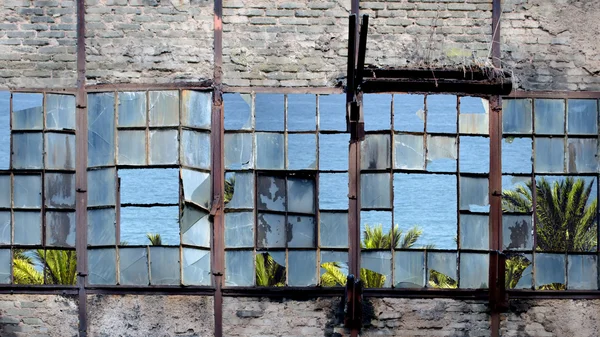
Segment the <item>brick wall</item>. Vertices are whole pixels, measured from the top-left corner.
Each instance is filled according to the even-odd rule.
[[[74,87],[76,82],[76,18],[75,1],[71,0],[2,0],[0,4],[0,87]]]

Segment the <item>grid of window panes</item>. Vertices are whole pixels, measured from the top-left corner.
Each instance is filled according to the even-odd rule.
[[[225,161],[225,274],[227,286],[344,286],[348,267],[348,148],[350,138],[346,130],[345,95],[241,93],[224,93]]]
[[[75,96],[71,95],[49,93],[1,92],[0,97],[0,133],[3,149],[0,153],[2,165],[0,173],[0,283],[27,284],[31,285],[46,284],[74,285],[76,281],[75,220]]]
[[[488,100],[475,97],[458,97],[453,95],[365,94],[363,98],[364,123],[366,135],[361,144],[361,267],[361,278],[369,288],[487,288],[489,261],[489,206],[488,187],[489,159]]]
[[[597,211],[598,189],[598,101],[594,99],[503,99],[503,140],[502,144],[503,182],[503,249],[507,255],[506,270],[506,287],[510,289],[562,290],[598,290],[598,218]]]
[[[211,93],[187,90],[166,90],[160,91],[113,92],[89,93],[88,98],[88,241],[89,283],[93,285],[186,285],[191,286],[210,285],[210,239],[212,235],[209,217],[211,198],[210,159]]]

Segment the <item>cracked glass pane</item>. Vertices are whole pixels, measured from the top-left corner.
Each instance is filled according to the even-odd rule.
[[[114,134],[115,132],[114,93],[95,93],[88,96],[88,167],[108,165],[114,164],[114,155],[115,151]]]
[[[477,289],[488,288],[489,266],[489,258],[488,254],[460,253],[460,288],[473,289]]]
[[[11,281],[11,253],[10,249],[0,249],[0,284],[9,284]]]
[[[383,235],[391,235],[392,221],[392,212],[386,211],[361,211],[360,215],[361,223],[360,228],[361,238],[361,242],[365,243],[365,238],[369,232],[371,237],[375,233],[381,231]],[[371,245],[367,243],[363,249],[373,249],[384,248],[388,249],[391,244],[385,244],[375,243],[375,246]]]
[[[362,186],[368,186],[368,188],[362,188],[360,193],[361,201],[361,206],[363,209],[368,208],[391,208],[391,175],[388,173],[370,173],[368,174],[361,174],[361,182]]]
[[[149,155],[149,164],[152,165],[178,164],[178,130],[162,130],[160,131],[150,131],[150,135],[149,144],[150,148]]]
[[[287,193],[288,201],[287,203],[289,212],[313,214],[315,213],[315,182],[313,179],[293,178],[291,177],[287,179]]]
[[[121,207],[120,216],[121,241],[131,245],[147,245],[151,243],[150,237],[159,233],[162,245],[179,245],[180,241],[179,206],[167,206],[165,207]]]
[[[116,195],[116,168],[110,168],[108,169],[92,170],[87,172],[88,184],[88,207],[99,206],[106,206],[115,205]]]
[[[11,216],[11,212],[9,211],[0,211],[0,244],[10,244],[11,242],[12,231],[11,222],[12,224]]]
[[[399,288],[421,288],[425,286],[425,254],[421,251],[401,251],[395,252],[394,267],[394,287]]]
[[[460,249],[470,249],[487,250],[489,247],[489,215],[474,215],[460,214]]]
[[[456,137],[432,136],[427,134],[427,153],[426,170],[432,172],[456,172],[457,166],[458,150],[457,152],[458,145]]]
[[[348,155],[344,155],[348,152],[348,149],[350,138],[349,134],[319,134],[319,170],[348,170]]]
[[[119,249],[119,284],[124,285],[149,285],[148,262],[148,255],[147,248],[128,248],[124,247]]]
[[[255,99],[255,130],[260,131],[284,131],[284,94],[256,94]]]
[[[565,114],[565,101],[561,99],[537,99],[534,101],[535,121],[535,132],[538,134],[564,134]]]
[[[56,212],[46,211],[46,245],[58,247],[74,247],[75,245],[76,228],[75,219],[75,212]]]
[[[286,280],[286,255],[284,251],[271,251],[267,252],[257,252],[256,257],[256,285],[266,287],[280,287],[285,286]]]
[[[598,286],[597,269],[598,265],[597,260],[597,256],[591,255],[568,255],[568,273],[567,287],[568,289],[587,290],[597,290]]]
[[[14,175],[13,207],[18,208],[41,208],[42,202],[42,181],[40,175]]]
[[[524,203],[519,201],[523,198],[531,200],[531,190],[528,186],[532,181],[531,177],[524,177],[503,175],[502,179],[503,197],[502,206],[503,212],[509,212],[528,213],[532,211],[532,203],[529,201]]]
[[[319,178],[319,205],[320,209],[340,210],[344,210],[348,209],[349,202],[348,197],[348,173],[320,173]]]
[[[254,175],[251,173],[227,172],[225,175],[225,194],[224,196],[225,208],[234,209],[250,209],[254,207]]]
[[[598,104],[596,100],[576,99],[570,99],[568,102],[568,113],[567,130],[569,134],[584,134],[595,135],[598,131]]]
[[[75,208],[75,174],[51,173],[47,172],[44,177],[45,181],[45,203],[47,207],[58,208]]]
[[[41,232],[42,226],[41,211],[26,212],[22,211],[14,211],[14,244],[33,245],[42,245],[42,236]]]
[[[181,240],[183,244],[188,244],[203,247],[210,247],[211,223],[209,217],[209,213],[192,205],[186,203],[184,206],[182,215],[180,220],[181,234]]]
[[[257,158],[256,167],[258,169],[284,169],[284,135],[275,133],[255,133],[256,141],[256,154]]]
[[[146,135],[145,131],[135,130],[118,130],[118,164],[123,165],[144,165],[146,162]]]
[[[287,232],[288,237],[287,242],[288,247],[293,248],[312,248],[316,247],[316,239],[315,235],[316,227],[315,218],[313,217],[306,216],[288,215]]]
[[[10,118],[10,92],[0,90],[0,169],[9,169],[10,165],[10,137],[11,133]]]
[[[317,284],[316,257],[316,251],[289,251],[288,256],[288,274],[289,278],[288,283],[289,286],[314,286]]]
[[[89,274],[88,281],[90,285],[112,285],[116,284],[116,249],[94,249],[88,251]]]
[[[348,213],[338,213],[320,212],[320,246],[330,248],[348,248]]]
[[[361,169],[387,169],[391,167],[391,157],[390,153],[391,149],[390,139],[390,135],[380,135],[370,134],[365,136],[365,138],[361,143]]]
[[[183,285],[211,285],[210,251],[187,248],[182,248],[183,261],[182,265],[183,281]]]
[[[317,105],[316,95],[312,94],[287,94],[287,130],[292,131],[316,131],[317,117],[316,103]]]
[[[391,127],[391,112],[392,94],[363,94],[363,110],[365,131],[380,130],[389,130]]]
[[[392,285],[391,274],[391,262],[392,254],[388,251],[363,251],[361,254],[361,279],[363,280],[365,288],[388,288]]]
[[[180,149],[181,153],[181,163],[184,165],[204,169],[210,169],[211,150],[210,143],[210,134],[203,132],[197,132],[189,130],[182,130],[181,147]]]
[[[253,247],[254,239],[254,212],[237,212],[235,213],[225,213],[225,248],[232,248]]]
[[[148,100],[149,102],[149,126],[179,126],[179,91],[150,91]]]
[[[531,254],[507,254],[505,266],[505,284],[507,289],[532,289],[532,273],[533,267],[532,263],[533,259]]]
[[[0,175],[0,208],[10,208],[12,203],[11,198],[11,191],[12,187],[11,186],[12,184],[10,175]]]
[[[74,95],[68,95],[48,94],[46,97],[46,128],[50,129],[67,130],[75,130],[76,126],[76,103]]]
[[[532,215],[511,215],[503,214],[503,228],[502,232],[503,236],[503,249],[514,250],[533,250],[533,236]]]
[[[333,94],[331,95],[319,95],[319,128],[322,132],[324,130],[331,131],[339,131],[346,132],[346,94]]]
[[[394,130],[398,131],[417,132],[424,132],[425,109],[424,104],[425,99],[424,95],[406,94],[394,94],[393,111],[394,109]]]
[[[181,169],[181,175],[184,198],[187,201],[208,209],[210,205],[211,191],[211,183],[210,174],[208,173],[185,169]],[[171,195],[173,203],[177,203],[176,198],[179,193]]]
[[[254,284],[254,272],[253,251],[225,251],[225,282],[226,286],[250,286]]]
[[[43,102],[44,96],[40,93],[14,93],[13,97],[12,130],[41,130],[43,127]]]
[[[12,165],[13,169],[42,169],[43,165],[43,138],[41,133],[12,133]]]
[[[116,238],[115,234],[116,232],[116,213],[114,208],[108,208],[104,209],[100,209],[88,210],[88,245],[114,245]]]
[[[146,117],[147,113],[146,108],[146,92],[120,92],[118,95],[118,126],[125,127],[146,127]]]
[[[503,127],[503,133],[520,133],[524,134],[532,132],[532,99],[502,99],[503,107],[502,106]]]
[[[545,173],[556,172],[563,172],[564,170],[565,153],[564,146],[564,139],[560,138],[535,138],[535,172],[541,172]]]
[[[429,95],[426,97],[427,115],[427,125],[426,123],[427,132],[450,133],[457,133],[457,96],[451,95]]]
[[[286,246],[286,235],[285,216],[283,215],[264,213],[258,213],[257,234],[257,246],[267,248],[281,248]]]
[[[287,139],[287,168],[290,170],[313,169],[313,170],[317,168],[317,136],[313,134],[288,134]]]
[[[488,178],[477,178],[460,176],[460,210],[465,210],[473,212],[489,212],[490,204],[489,206]]]
[[[210,130],[211,125],[212,103],[212,94],[209,92],[205,92],[185,90],[182,93],[182,124],[185,126]]]
[[[460,97],[459,129],[459,133],[464,134],[489,134],[489,101],[486,99],[475,97]]]
[[[458,284],[457,271],[457,254],[454,252],[429,252],[427,255],[427,264],[428,268],[427,273],[427,287],[432,288],[457,288]]]
[[[251,130],[253,125],[252,120],[251,108],[252,102],[252,98],[251,94],[229,93],[223,95],[224,117],[224,126],[225,130]]]
[[[257,192],[257,202],[259,210],[286,211],[286,183],[284,178],[264,176],[259,176],[257,184],[258,191]]]
[[[557,254],[539,253],[535,255],[534,271],[535,279],[535,289],[540,290],[566,290],[566,278],[565,274],[566,270],[566,258],[564,254]]]
[[[76,155],[75,142],[75,135],[69,134],[49,133],[45,133],[46,158],[46,169],[75,169],[75,159]]]
[[[488,173],[490,169],[490,138],[480,137],[461,136],[459,141],[460,143],[459,150],[460,154],[459,159],[459,169],[461,173]]]
[[[320,256],[320,285],[324,287],[340,287],[346,285],[349,266],[348,265],[348,252],[328,251],[321,251]]]
[[[531,138],[515,138],[512,137],[508,138],[504,138],[502,144],[502,173],[532,173],[532,163],[533,159],[532,154],[533,142]]]
[[[568,139],[567,150],[568,148],[567,157],[567,167],[569,173],[594,173],[598,171],[598,143],[597,139]]]
[[[394,137],[394,145],[395,149],[394,158],[394,168],[399,169],[406,169],[423,170],[424,168],[425,155],[424,146],[424,137],[421,135],[397,134]]]
[[[235,133],[233,134],[224,134],[225,152],[225,167],[228,169],[252,169],[254,166],[253,141],[252,133]]]
[[[155,169],[119,169],[118,173],[120,180],[120,186],[121,204],[178,204],[179,200],[179,169],[163,169],[157,168]],[[190,170],[182,170],[186,172]]]
[[[156,285],[176,285],[180,284],[181,275],[180,266],[180,251],[178,247],[150,247],[150,276],[151,284]]]

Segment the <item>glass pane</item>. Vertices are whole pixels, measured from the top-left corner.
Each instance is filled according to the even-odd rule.
[[[248,208],[254,208],[254,175],[250,173],[227,172],[225,175],[225,194],[224,196],[225,208],[235,209]]]
[[[385,251],[363,251],[361,254],[361,278],[363,281],[363,286],[366,288],[387,288],[391,286],[391,252]]]
[[[591,255],[568,255],[568,289],[587,290],[598,290],[597,256]]]
[[[287,130],[292,131],[315,131],[317,122],[316,119],[317,114],[316,107],[316,95],[310,94],[287,94]]]
[[[424,137],[421,135],[396,134],[394,137],[395,155],[394,168],[399,169],[408,169],[423,170],[425,165],[424,161],[425,157],[424,148]]]
[[[531,138],[514,138],[504,138],[502,144],[502,173],[532,173],[532,148],[533,142]]]
[[[181,169],[181,174],[183,193],[185,201],[191,202],[208,209],[211,202],[211,181],[209,173],[202,172],[185,169]],[[177,203],[175,198],[177,194],[172,194],[173,199],[172,203]],[[173,192],[177,191],[175,188]]]
[[[487,250],[489,247],[489,215],[474,215],[460,214],[460,249],[472,249]]]
[[[112,285],[116,284],[116,249],[102,249],[100,250],[88,250],[89,275],[88,282],[92,285]]]
[[[165,131],[151,131],[149,142],[150,147],[149,156],[149,165],[173,164],[177,164],[178,160],[178,130],[167,130]]]
[[[285,286],[286,281],[286,255],[284,251],[276,252],[271,251],[269,252],[257,252],[256,257],[256,286],[272,287],[274,286],[279,287]]]
[[[403,251],[399,252],[395,252],[394,273],[395,274],[394,287],[399,288],[421,288],[425,286],[424,282],[425,280],[425,266],[424,253],[420,251],[416,251],[412,252],[408,251]]]
[[[210,247],[211,233],[211,222],[209,218],[209,213],[190,204],[185,204],[183,210],[180,221],[181,233],[181,240],[183,244],[186,244],[204,247]]]
[[[363,94],[363,103],[364,125],[366,131],[377,130],[389,130],[391,127],[391,112],[392,94]]]
[[[10,249],[0,249],[0,284],[9,284],[11,281],[10,277],[11,275],[10,268],[11,270],[11,254]]]
[[[133,127],[137,126],[146,127],[146,92],[120,92],[118,95],[118,125],[122,127]]]
[[[427,132],[456,133],[457,123],[457,97],[453,95],[428,95],[426,99],[427,113]]]
[[[361,174],[361,186],[368,186],[368,188],[361,188],[360,198],[361,196],[361,206],[363,209],[368,208],[391,208],[391,185],[390,187],[391,177],[389,173],[385,173],[381,174]]]
[[[314,217],[289,215],[288,218],[287,228],[288,238],[287,243],[289,248],[311,248],[316,247],[316,225]]]
[[[503,191],[502,208],[504,212],[509,212],[528,213],[532,211],[532,203],[531,199],[532,191],[531,185],[532,181],[531,177],[507,176],[506,175],[502,177],[502,185]]]
[[[116,171],[113,167],[109,169],[105,169],[88,171],[87,175],[88,177],[88,207],[111,205],[115,205],[116,187]]]
[[[349,134],[319,134],[319,170],[348,170],[348,155],[350,138]]]
[[[185,90],[182,93],[182,124],[186,126],[205,129],[210,129],[211,125],[212,103],[212,94],[209,92],[205,92]]]
[[[287,168],[290,170],[313,169],[317,169],[317,143],[316,145],[317,137],[313,134],[288,134],[287,149]]]
[[[505,268],[505,284],[507,289],[532,289],[532,283],[533,279],[532,275],[533,265],[532,263],[533,259],[531,254],[516,254],[512,255],[508,254],[506,259]]]
[[[456,172],[457,167],[458,149],[457,138],[455,137],[434,136],[428,135],[427,138],[427,171],[434,172]]]
[[[211,152],[210,141],[210,133],[198,132],[187,130],[182,130],[182,137],[180,146],[181,156],[181,163],[184,165],[204,169],[210,169]]]
[[[535,172],[564,172],[564,166],[565,152],[564,149],[564,140],[560,138],[535,138]]]
[[[88,245],[114,245],[116,238],[115,234],[116,230],[116,216],[115,209],[111,208],[106,209],[102,209],[88,210]]]
[[[76,126],[76,104],[74,95],[69,95],[47,94],[46,97],[46,128],[51,129],[62,129],[75,130]]]
[[[75,135],[68,134],[46,133],[45,135],[46,157],[46,168],[51,169],[75,169],[75,155],[76,151],[75,146]]]
[[[588,134],[593,135],[597,134],[598,128],[598,106],[596,100],[570,99],[568,102],[568,134]]]
[[[11,242],[12,231],[11,224],[12,223],[11,216],[11,212],[9,211],[0,211],[0,244],[10,244]]]
[[[288,189],[287,194],[289,201],[287,204],[289,212],[315,214],[315,181],[311,179],[293,178],[291,177],[287,179],[287,187]]]
[[[147,249],[145,248],[119,248],[119,265],[120,285],[148,285],[149,283]]]
[[[11,192],[12,188],[11,187],[12,184],[10,175],[0,175],[0,208],[10,208],[12,203],[11,198],[12,200]]]
[[[316,269],[317,265],[316,258],[316,251],[290,251],[288,255],[289,276],[288,285],[291,286],[314,286],[317,284]]]
[[[259,176],[257,184],[258,189],[257,193],[258,201],[257,199],[258,209],[262,210],[285,211],[286,209],[286,183],[284,178],[263,176]]]
[[[256,152],[257,158],[256,169],[284,169],[284,134],[268,133],[255,133],[256,141]]]
[[[255,130],[260,131],[284,131],[284,94],[256,94],[255,99]]]
[[[14,244],[33,245],[42,245],[41,224],[41,212],[26,212],[14,211]]]
[[[149,94],[149,126],[175,126],[179,125],[179,91],[151,91]]]
[[[12,138],[12,165],[13,169],[41,169],[43,165],[42,159],[43,157],[43,138],[41,133],[13,133]]]
[[[254,284],[254,272],[253,251],[225,251],[225,282],[226,286],[250,286]]]
[[[56,208],[75,208],[75,174],[50,173],[46,173],[44,178],[45,180],[45,202],[47,207]]]
[[[46,245],[60,247],[75,247],[76,228],[75,217],[75,212],[54,212],[46,211]]]
[[[146,162],[146,135],[145,131],[120,130],[118,133],[118,164],[123,165],[144,165]]]
[[[569,173],[594,173],[598,171],[598,141],[595,139],[568,139],[567,166]]]
[[[536,99],[534,103],[535,111],[535,132],[538,134],[564,134],[565,114],[565,101],[561,99]]]
[[[459,132],[462,134],[489,134],[489,103],[486,99],[475,97],[460,97]]]
[[[324,287],[338,287],[345,286],[347,281],[348,269],[348,252],[328,251],[321,251],[320,257],[320,285]]]
[[[502,106],[503,125],[503,133],[532,133],[532,99],[502,99],[503,107]]]
[[[394,113],[394,130],[414,132],[424,132],[424,127],[425,112],[424,103],[425,100],[424,95],[404,94],[395,94],[394,97],[393,107]]]
[[[490,138],[476,137],[460,136],[460,147],[459,168],[461,173],[488,173],[490,168]]]
[[[488,288],[489,266],[489,258],[488,254],[483,254],[461,253],[460,256],[460,288],[475,289]]]
[[[252,129],[252,117],[251,113],[252,97],[250,94],[229,93],[223,94],[224,116],[224,126],[225,130],[248,130]]]
[[[114,93],[97,93],[95,94],[88,94],[88,164],[89,167],[114,164],[114,155],[115,151],[114,136],[114,126],[115,122],[114,105]]]
[[[13,100],[12,130],[35,129],[43,129],[43,94],[39,93],[13,93]]]
[[[188,285],[211,285],[210,251],[200,250],[188,248],[183,248],[183,284]]]
[[[467,210],[473,212],[489,212],[489,203],[488,180],[487,178],[477,178],[460,176],[460,210]]]
[[[258,213],[257,236],[257,246],[268,248],[285,247],[286,243],[286,235],[285,216],[283,215],[263,213]]]
[[[348,209],[348,173],[321,173],[319,176],[319,205],[320,209],[332,209],[343,210]]]
[[[391,240],[386,239],[392,237],[391,228],[392,230],[392,212],[386,211],[361,211],[360,216],[361,220],[360,222],[361,244],[364,249],[391,249]],[[371,241],[366,237],[373,238],[378,237],[383,234],[384,240],[375,240]]]
[[[372,134],[370,135],[366,135],[364,140],[361,143],[361,169],[386,169],[391,167],[391,158],[390,154],[391,148],[389,135],[376,135]]]
[[[320,212],[320,247],[340,248],[344,248],[348,247],[348,213],[328,213]]]
[[[254,213],[250,212],[241,212],[237,213],[225,213],[225,247],[230,248],[253,247],[254,239]]]
[[[179,170],[175,169],[122,169],[118,171],[120,180],[121,204],[177,204],[179,200]]]
[[[122,207],[120,213],[121,241],[131,245],[147,245],[151,243],[155,235],[159,234],[161,244],[168,245],[179,245],[180,241],[179,224],[179,207],[175,206],[170,206],[166,207]]]
[[[566,281],[565,279],[566,259],[564,254],[550,254],[538,253],[535,257],[534,270],[535,268],[535,287],[539,290],[564,290]]]
[[[234,134],[224,134],[225,160],[225,167],[228,169],[250,169],[254,167],[253,142],[252,134],[248,133],[238,133]]]
[[[457,268],[456,269],[457,255],[453,252],[434,252],[430,253],[427,253],[427,263],[428,267],[427,274],[427,286],[431,288],[439,288],[450,289],[458,287]]]
[[[320,130],[337,131],[346,131],[346,94],[334,94],[332,95],[319,95],[319,126]]]
[[[151,284],[158,285],[176,285],[180,284],[180,253],[179,248],[163,247],[150,247],[150,274]]]
[[[514,250],[533,250],[533,236],[532,215],[504,215],[503,217],[503,249]]]
[[[10,92],[0,90],[0,158],[0,169],[9,169],[10,165],[10,137],[11,133],[10,118]]]
[[[40,175],[14,175],[13,207],[18,208],[41,208],[42,202],[42,183]]]

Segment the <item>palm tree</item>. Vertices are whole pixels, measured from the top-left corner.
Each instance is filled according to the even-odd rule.
[[[162,244],[162,240],[161,235],[157,233],[155,234],[147,233],[147,237],[150,242],[150,245],[157,246],[163,245]]]
[[[76,285],[77,265],[76,252],[71,250],[48,250],[46,251],[37,249],[33,252],[33,256],[27,256],[23,250],[15,250],[13,261],[13,275],[15,284],[49,284],[72,285]],[[42,271],[38,271],[35,267],[36,261],[41,267]],[[46,279],[44,283],[44,273]]]
[[[259,286],[271,286],[280,287],[285,285],[285,267],[284,267],[277,263],[269,253],[264,252],[256,255],[256,284]]]

